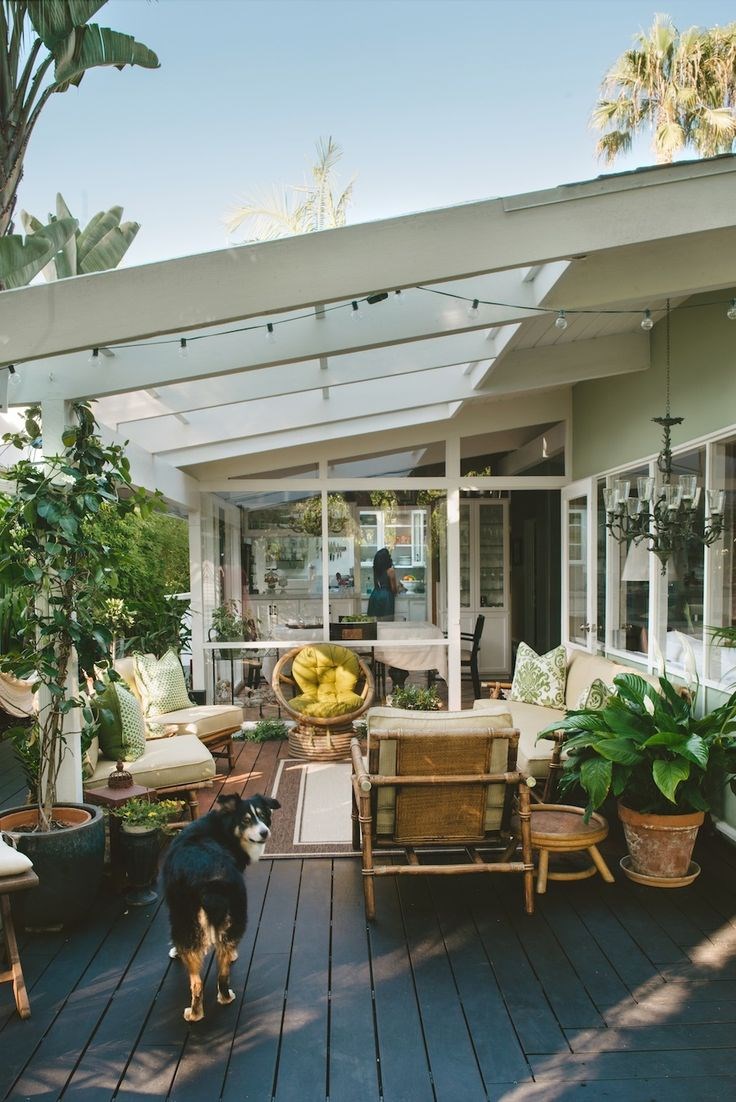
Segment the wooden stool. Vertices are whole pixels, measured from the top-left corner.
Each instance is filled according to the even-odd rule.
[[[594,876],[597,871],[607,883],[614,883],[614,878],[596,845],[607,837],[609,828],[606,820],[599,814],[593,812],[588,823],[583,822],[584,809],[576,806],[548,804],[536,804],[531,806],[531,847],[539,851],[537,879],[537,894],[545,894],[548,880],[579,880]],[[566,872],[549,869],[549,853],[565,853],[578,852],[587,849],[593,864],[579,870]]]
[[[30,1018],[31,1012],[19,955],[9,897],[11,893],[36,887],[39,881],[34,871],[29,870],[19,875],[0,878],[0,913],[2,918],[3,930],[8,969],[0,973],[0,982],[12,982],[16,1006],[20,1018],[25,1019]]]

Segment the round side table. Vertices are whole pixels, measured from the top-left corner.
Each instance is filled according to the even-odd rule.
[[[608,836],[608,823],[599,813],[593,813],[588,823],[583,821],[584,809],[576,806],[547,804],[536,804],[531,807],[531,844],[539,853],[537,879],[537,894],[545,894],[548,880],[581,880],[599,873],[605,882],[614,883],[614,877],[596,846]],[[572,871],[549,870],[549,853],[568,853],[584,851],[588,852],[592,863],[584,868]]]

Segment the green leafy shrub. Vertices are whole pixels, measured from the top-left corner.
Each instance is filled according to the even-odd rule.
[[[390,695],[390,703],[392,707],[404,709],[425,711],[438,710],[442,709],[442,702],[435,687],[424,687],[410,684],[402,687],[396,687]]]
[[[243,738],[248,741],[254,741],[259,742],[277,739],[282,740],[288,738],[288,728],[285,722],[279,719],[263,719],[258,721],[253,729],[246,729],[243,734]]]

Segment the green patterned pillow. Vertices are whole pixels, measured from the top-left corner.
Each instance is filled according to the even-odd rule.
[[[601,679],[597,678],[588,686],[584,688],[575,706],[575,710],[585,709],[598,711],[604,709],[615,692],[613,688]]]
[[[139,702],[127,687],[118,682],[110,682],[104,692],[95,697],[94,709],[98,724],[97,734],[102,755],[110,760],[134,761],[141,757],[145,750],[145,724]]]
[[[134,655],[137,683],[145,715],[154,716],[191,707],[192,704],[187,694],[184,675],[179,659],[174,651],[169,650],[160,659],[152,655]]]
[[[562,645],[541,656],[525,643],[521,642],[518,647],[515,670],[509,699],[552,708],[564,708],[567,662],[565,647]]]
[[[140,703],[129,689],[120,682],[115,682],[114,686],[119,704],[122,729],[122,747],[123,751],[122,760],[129,762],[135,761],[144,754],[146,746],[146,727]]]

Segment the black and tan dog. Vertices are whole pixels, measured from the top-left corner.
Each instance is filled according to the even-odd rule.
[[[237,946],[245,931],[247,919],[247,898],[243,873],[247,865],[259,861],[270,833],[271,811],[280,807],[277,800],[260,795],[246,800],[233,796],[220,797],[216,808],[202,818],[189,824],[172,843],[163,866],[163,882],[169,911],[172,945],[170,955],[180,957],[188,971],[191,991],[191,1004],[183,1013],[187,1022],[203,1019],[202,967],[208,950],[215,947],[218,973],[218,1002],[225,1005],[236,997],[230,987],[230,963],[237,958]]]

